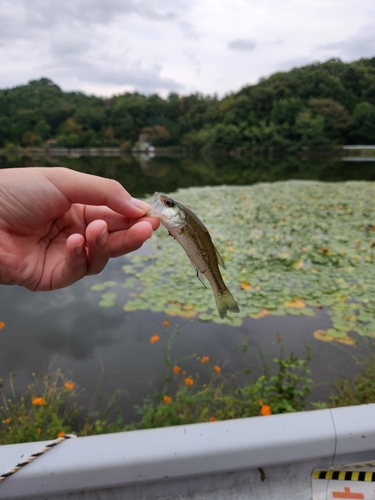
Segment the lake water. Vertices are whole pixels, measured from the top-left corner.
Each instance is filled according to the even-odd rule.
[[[263,352],[267,363],[272,364],[271,359],[278,355],[279,349],[275,341],[277,333],[282,336],[286,355],[292,351],[302,357],[307,345],[312,345],[313,360],[311,365],[314,388],[310,399],[315,401],[326,397],[330,390],[330,383],[342,374],[347,376],[355,373],[354,356],[360,356],[366,348],[360,344],[355,347],[320,342],[314,339],[312,334],[315,330],[329,328],[331,321],[324,308],[313,317],[269,316],[258,320],[247,317],[239,328],[191,319],[171,317],[169,327],[163,326],[166,314],[147,311],[125,312],[122,307],[131,291],[122,287],[124,276],[121,267],[130,261],[126,256],[111,261],[99,276],[88,277],[66,289],[45,293],[33,293],[18,287],[0,287],[0,320],[7,325],[0,332],[0,377],[7,381],[10,369],[15,375],[16,388],[22,391],[30,381],[32,372],[55,370],[59,368],[87,392],[84,401],[88,408],[93,409],[95,400],[100,407],[100,397],[118,390],[120,407],[127,421],[135,418],[133,404],[139,404],[144,396],[162,387],[165,372],[164,355],[168,339],[172,331],[178,329],[179,333],[173,344],[173,360],[177,361],[186,358],[183,369],[192,374],[199,372],[205,377],[204,368],[192,355],[208,356],[222,367],[224,373],[233,374],[241,369],[240,354],[233,349],[245,338],[249,346],[248,354],[255,376],[262,374],[259,350]],[[338,181],[354,179],[375,180],[375,164],[343,162],[339,159],[316,158],[312,159],[291,158],[265,159],[207,158],[183,159],[175,157],[138,158],[118,157],[47,158],[41,159],[1,157],[1,167],[48,165],[59,165],[119,180],[133,196],[141,197],[156,191],[172,193],[181,187],[229,184],[242,185],[291,179],[316,179],[326,181]],[[90,287],[107,280],[117,281],[117,306],[109,308],[98,308],[98,294]],[[143,256],[152,250],[145,244],[138,252]],[[150,345],[150,337],[157,334],[161,337],[158,343]]]

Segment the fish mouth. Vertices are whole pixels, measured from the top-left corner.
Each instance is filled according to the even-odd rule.
[[[161,211],[163,207],[161,200],[160,194],[157,192],[155,192],[153,201],[151,206],[149,210],[146,214],[146,216],[161,218]]]

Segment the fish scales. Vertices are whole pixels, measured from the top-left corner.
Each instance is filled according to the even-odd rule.
[[[168,230],[169,234],[175,238],[185,251],[194,267],[196,268],[198,278],[203,282],[203,276],[207,278],[213,290],[215,297],[218,310],[221,318],[223,318],[227,315],[227,311],[235,312],[239,312],[239,307],[226,286],[223,280],[218,266],[225,267],[223,260],[214,245],[209,232],[194,212],[180,203],[165,195],[155,193],[154,200],[148,215],[160,218],[161,222]]]
[[[216,292],[224,293],[227,288],[223,280],[220,272],[218,268],[218,259],[210,236],[208,232],[206,233],[210,241],[211,245],[207,245],[205,241],[201,239],[199,231],[200,227],[195,220],[189,213],[186,218],[186,225],[181,228],[177,228],[175,237],[179,242],[186,252],[194,266],[208,279],[213,289],[216,288]],[[210,262],[214,262],[216,266],[210,266]],[[196,257],[190,257],[190,255],[195,255]],[[191,247],[193,251],[189,251]]]

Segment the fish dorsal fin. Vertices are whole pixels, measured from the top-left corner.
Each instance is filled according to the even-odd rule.
[[[218,260],[218,264],[224,269],[226,269],[225,263],[224,263],[223,259],[215,246],[214,244],[213,246]]]

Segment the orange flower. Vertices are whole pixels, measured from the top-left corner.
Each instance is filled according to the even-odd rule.
[[[9,424],[11,422],[11,418],[6,418],[4,421],[5,424]]]
[[[0,330],[1,330],[5,327],[5,323],[1,321],[0,324]]]
[[[47,405],[47,403],[43,397],[35,397],[37,398],[33,398],[32,403],[34,405],[38,405],[40,406]]]
[[[73,390],[75,386],[76,385],[72,382],[65,382],[64,385],[64,387],[70,390]]]
[[[272,414],[271,407],[268,405],[263,405],[260,410],[261,415],[264,416],[268,416]]]
[[[172,398],[169,396],[165,395],[163,398],[164,403],[168,404],[172,402]]]
[[[37,432],[38,435],[41,434],[41,430],[39,427],[36,432]]]
[[[155,334],[157,335],[153,335],[150,339],[150,344],[152,344],[160,340],[160,339],[159,335]]]
[[[181,371],[181,367],[180,367],[176,365],[173,367],[173,371],[176,375],[177,374]]]
[[[184,383],[188,386],[192,386],[194,384],[194,380],[190,377],[187,377],[184,382],[186,382]]]
[[[221,368],[219,366],[215,365],[214,364],[213,369],[216,373],[220,373],[221,372]]]
[[[169,320],[165,320],[163,323],[163,326],[168,327],[170,324]]]
[[[60,431],[57,435],[58,438],[61,437],[65,436],[65,432],[64,431]]]
[[[207,363],[210,359],[210,357],[209,356],[205,356],[201,358],[201,363]]]
[[[211,416],[209,420],[210,422],[214,422],[217,421],[217,418],[213,416]]]

